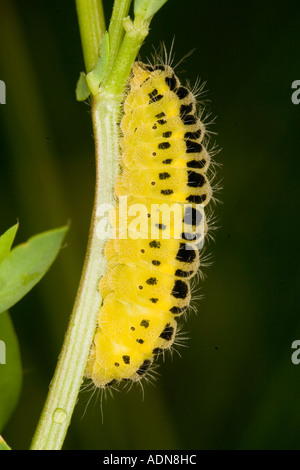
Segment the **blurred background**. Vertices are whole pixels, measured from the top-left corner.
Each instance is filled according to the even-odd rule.
[[[222,151],[216,158],[223,166],[217,172],[224,188],[218,197],[223,201],[215,209],[219,228],[215,234],[216,242],[208,246],[215,264],[206,270],[207,278],[199,287],[204,299],[196,303],[198,314],[191,313],[184,329],[189,339],[185,347],[161,364],[155,386],[145,384],[144,399],[139,386],[128,392],[120,390],[102,401],[103,420],[101,410],[101,395],[81,392],[64,446],[65,449],[300,449],[300,367],[291,363],[292,341],[300,339],[298,246],[300,107],[291,103],[291,83],[300,78],[299,0],[255,0],[247,1],[169,0],[153,21],[150,33],[141,51],[141,58],[147,58],[163,40],[169,50],[174,37],[175,63],[193,49],[193,53],[176,69],[180,78],[194,83],[198,77],[206,81],[217,142]],[[55,2],[35,0],[0,0],[0,79],[6,82],[8,103],[0,108],[0,234],[19,220],[18,243],[39,232],[72,222],[64,249],[47,275],[11,312],[23,359],[23,388],[18,406],[4,433],[5,439],[15,450],[28,448],[44,402],[62,343],[79,281],[86,247],[93,198],[95,170],[93,139],[89,104],[75,102],[75,88],[79,72],[84,68],[74,0]],[[112,0],[104,0],[107,24],[111,14]]]

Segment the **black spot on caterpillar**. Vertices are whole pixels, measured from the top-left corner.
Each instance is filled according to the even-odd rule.
[[[172,313],[178,315],[176,314],[180,314],[184,312],[185,310],[186,312],[186,307],[177,307],[175,306],[171,308],[170,311]]]
[[[184,271],[180,269],[177,269],[175,272],[175,276],[180,277],[187,278],[191,277],[194,273],[194,271]]]
[[[171,91],[175,90],[177,85],[177,81],[174,74],[170,77],[166,77],[165,80],[166,84],[167,84]]]
[[[180,100],[184,99],[189,93],[188,89],[184,87],[179,87],[176,91],[176,93]]]
[[[168,132],[164,132],[162,135],[162,137],[166,138],[170,138],[172,135],[172,131],[166,131]]]
[[[159,260],[152,260],[152,264],[155,266],[159,266],[161,264]]]
[[[158,147],[158,148],[163,150],[166,149],[170,148],[171,146],[172,145],[168,142],[163,142],[159,144]]]
[[[165,172],[161,173],[159,173],[159,179],[163,180],[166,179],[170,178],[171,175],[169,173]]]
[[[184,137],[186,139],[190,139],[195,140],[200,138],[202,131],[201,133],[201,129],[196,130],[198,131],[190,132],[185,132]]]
[[[192,263],[196,258],[196,254],[195,250],[191,249],[187,249],[186,244],[184,243],[180,243],[180,246],[177,254],[176,257],[177,260],[183,262],[188,263]]]
[[[201,234],[185,232],[182,232],[181,236],[183,240],[192,241],[194,241],[201,237]]]
[[[206,201],[207,197],[207,195],[205,194],[201,195],[191,195],[186,198],[187,201],[191,203],[201,204],[202,203]]]
[[[162,64],[158,64],[160,65],[155,65],[154,68],[156,70],[160,70],[164,71],[166,67]]]
[[[151,99],[158,94],[157,88],[156,90],[155,88],[152,92],[148,93],[149,98]]]
[[[181,118],[184,124],[187,125],[193,125],[197,123],[197,119],[196,116],[190,114],[186,115],[185,113],[181,112]]]
[[[170,341],[172,337],[174,332],[174,328],[168,323],[165,327],[161,334],[160,333],[160,337],[166,340],[166,341]]]
[[[163,97],[163,95],[159,94],[161,95],[157,95],[153,97],[149,100],[149,104],[155,103],[156,102],[162,99]]]
[[[191,114],[192,108],[192,104],[188,104],[190,105],[181,105],[180,108],[180,116],[183,121],[187,116],[187,114],[188,116],[190,112]]]
[[[155,240],[152,240],[149,244],[150,247],[153,248],[160,248],[160,242]]]
[[[184,299],[187,297],[188,293],[188,287],[186,283],[186,282],[180,280],[176,280],[172,291],[171,293],[175,298]]]
[[[137,369],[137,374],[141,376],[144,375],[150,366],[152,362],[149,360],[145,360],[138,370]]]
[[[202,145],[200,143],[190,140],[186,140],[187,153],[200,153],[202,150]]]
[[[185,224],[191,225],[193,226],[200,225],[201,221],[202,221],[203,217],[200,211],[195,209],[194,207],[188,207],[185,209],[184,218],[183,220]]]
[[[123,355],[122,357],[125,364],[130,364],[130,356],[126,355]]]
[[[145,282],[149,285],[156,285],[157,283],[157,279],[154,277],[152,277],[150,278]]]
[[[163,350],[162,348],[154,348],[152,352],[153,354],[153,355],[157,356],[164,351]]]
[[[162,224],[155,224],[158,229],[159,227],[159,230],[164,230],[168,227],[166,225]]]
[[[206,163],[207,163],[205,159],[201,159],[203,160],[192,160],[188,162],[187,163],[187,167],[192,168],[196,168],[201,169],[205,167]]]
[[[188,181],[187,185],[190,187],[201,187],[204,185],[205,181],[205,177],[200,173],[198,173],[194,171],[188,171]]]

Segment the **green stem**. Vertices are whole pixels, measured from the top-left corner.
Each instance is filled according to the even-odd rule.
[[[136,16],[134,23],[128,18],[121,22],[118,17],[118,27],[125,28],[125,35],[118,51],[113,69],[106,84],[94,98],[92,105],[92,112],[96,149],[96,190],[87,253],[80,283],[68,329],[48,396],[32,443],[31,450],[57,450],[61,449],[72,415],[83,378],[85,368],[96,327],[98,315],[102,300],[99,291],[99,281],[105,272],[106,261],[103,255],[104,246],[107,240],[99,236],[97,229],[100,217],[98,210],[104,204],[114,204],[113,189],[118,172],[119,152],[119,133],[120,109],[124,87],[137,53],[144,39],[148,33],[149,19],[145,21],[141,16]],[[99,20],[98,16],[93,17],[94,9],[99,2],[88,0],[76,0],[87,72],[92,64],[96,65],[99,47],[99,36],[92,34],[93,47],[86,42],[90,25],[93,31],[98,31],[97,26],[93,26],[89,23]],[[131,2],[127,0],[116,0],[115,5],[124,6],[123,14]],[[85,11],[89,6],[92,11]]]
[[[110,114],[101,119],[101,109],[105,114],[105,105],[97,112],[93,112],[93,121],[96,144],[96,159],[97,165],[95,199],[91,223],[88,247],[80,283],[68,329],[51,386],[32,444],[30,449],[61,449],[71,418],[80,388],[97,321],[97,316],[101,303],[101,297],[98,291],[99,278],[105,273],[105,260],[102,255],[105,240],[99,239],[97,235],[97,206],[112,197],[113,191],[113,175],[115,175],[118,158],[112,153],[116,149],[117,131],[112,138],[112,131],[115,127],[117,122],[116,109],[112,109]],[[83,50],[87,71],[91,71],[96,64],[102,35],[105,30],[105,24],[101,0],[76,0],[77,9]],[[95,109],[95,101],[92,108]]]
[[[126,31],[125,35],[115,62],[115,64],[111,74],[109,77],[109,83],[104,88],[107,92],[119,97],[122,93],[127,80],[133,63],[145,38],[149,31],[149,21],[145,21],[141,18],[136,18],[133,23],[128,17],[123,21]]]
[[[61,448],[68,428],[79,391],[90,348],[94,335],[98,314],[102,301],[98,288],[100,279],[105,272],[106,261],[102,254],[106,240],[98,238],[97,225],[99,221],[97,215],[97,210],[100,205],[106,203],[113,203],[113,186],[117,174],[118,160],[118,104],[104,98],[93,103],[93,118],[96,147],[97,172],[96,181],[96,193],[91,225],[89,243],[81,280],[73,311],[62,350],[54,377],[52,381],[50,390],[31,448],[33,450],[56,450]]]
[[[110,49],[110,56],[106,76],[109,77],[114,65],[124,34],[123,20],[128,14],[131,2],[131,0],[115,0],[111,19],[109,27]]]
[[[106,29],[105,26],[105,21],[103,9],[102,0],[76,0],[76,6],[79,24],[82,45],[86,69],[87,73],[93,70],[96,65],[98,59],[101,39]]]

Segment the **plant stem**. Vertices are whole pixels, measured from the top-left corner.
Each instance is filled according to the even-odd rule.
[[[120,47],[124,34],[123,20],[128,14],[131,2],[131,0],[115,0],[111,19],[109,27],[110,47],[110,57],[106,77],[109,77],[112,70]]]
[[[93,124],[96,147],[96,190],[87,251],[81,279],[68,329],[48,396],[32,443],[31,450],[57,450],[61,449],[72,415],[83,378],[85,368],[96,327],[98,315],[102,300],[98,289],[100,279],[105,272],[106,261],[103,255],[104,246],[107,240],[99,236],[97,229],[100,219],[99,208],[105,204],[114,204],[113,189],[118,172],[119,152],[119,133],[120,109],[122,98],[122,93],[132,65],[145,37],[148,33],[150,20],[145,21],[140,17],[136,17],[134,23],[128,18],[124,21],[116,20],[116,25],[120,30],[125,28],[125,34],[122,42],[118,39],[120,48],[116,56],[112,73],[99,93],[93,98],[92,107]],[[92,64],[96,65],[99,48],[99,31],[97,27],[89,24],[99,20],[98,15],[100,2],[89,0],[76,0],[84,55],[88,72]],[[123,7],[123,13],[129,8],[130,0],[116,0],[114,9],[118,6]],[[91,34],[92,45],[86,42],[89,34],[89,27],[98,34]]]
[[[101,298],[98,288],[100,277],[104,274],[106,262],[102,254],[105,241],[97,237],[97,209],[99,204],[109,201],[113,193],[113,178],[115,177],[118,158],[112,152],[116,151],[117,132],[115,128],[117,120],[116,109],[111,109],[111,113],[107,114],[104,103],[97,113],[93,113],[93,121],[96,145],[96,190],[87,251],[82,275],[71,318],[55,373],[45,405],[30,449],[61,449],[72,415],[82,381],[84,371],[97,322],[97,316],[101,303]],[[102,4],[101,0],[76,0],[77,9],[83,50],[87,71],[92,70],[97,61],[101,37],[105,29]],[[92,103],[94,110],[96,102]],[[113,130],[116,131],[112,138]]]
[[[60,449],[63,443],[82,382],[82,378],[86,364],[96,325],[98,313],[101,305],[101,298],[98,288],[100,279],[105,271],[106,261],[103,255],[103,250],[106,240],[100,239],[97,233],[97,224],[100,220],[97,216],[97,210],[100,205],[106,203],[113,203],[113,185],[117,174],[118,158],[118,105],[102,98],[98,103],[96,99],[93,105],[93,116],[96,147],[97,166],[96,187],[96,194],[92,218],[88,248],[80,285],[65,340],[47,400],[32,444],[31,449],[54,450]]]
[[[136,18],[133,23],[128,17],[124,22],[126,32],[111,74],[109,78],[109,82],[105,88],[110,93],[118,97],[123,92],[126,81],[130,73],[131,68],[134,61],[144,40],[148,33],[149,29],[149,22],[145,22],[140,18]]]
[[[79,24],[82,45],[86,69],[87,73],[93,70],[97,62],[100,46],[101,38],[105,31],[105,21],[103,9],[102,0],[76,0],[76,6]]]

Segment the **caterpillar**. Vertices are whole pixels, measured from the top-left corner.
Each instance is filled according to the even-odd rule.
[[[196,274],[200,264],[199,255],[207,229],[204,209],[212,197],[212,190],[207,174],[210,163],[210,155],[205,146],[206,129],[204,124],[196,115],[196,96],[181,84],[170,65],[153,66],[135,62],[129,82],[129,90],[124,102],[124,112],[120,126],[122,133],[121,143],[121,172],[115,184],[115,194],[117,199],[116,216],[111,222],[116,235],[107,242],[105,249],[107,270],[100,282],[100,291],[104,301],[100,309],[96,332],[84,376],[90,378],[97,387],[104,388],[125,381],[138,382],[145,376],[156,358],[166,350],[171,348],[178,330],[178,320],[190,305],[191,296],[190,281]],[[134,223],[136,211],[129,211],[136,206],[144,208],[144,218],[138,237]],[[128,208],[125,221],[121,206],[121,199],[126,197]],[[166,210],[167,217],[162,210],[162,204]]]

